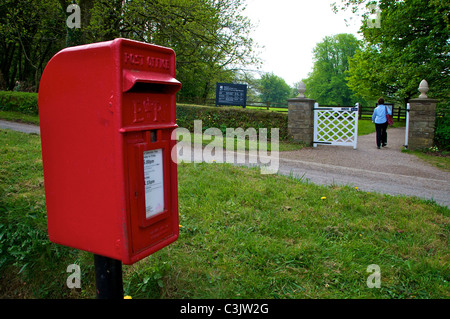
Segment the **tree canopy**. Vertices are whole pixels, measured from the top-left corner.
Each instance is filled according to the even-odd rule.
[[[264,102],[285,103],[290,96],[292,92],[292,88],[286,83],[284,79],[272,73],[264,73],[261,77],[257,82],[257,89],[260,93],[260,100]]]
[[[245,8],[243,0],[105,0],[101,1],[87,0],[78,0],[81,11],[81,29],[69,29],[66,25],[66,20],[70,13],[65,11],[72,0],[3,0],[0,9],[0,88],[12,90],[17,85],[17,81],[30,90],[37,90],[40,76],[48,60],[57,52],[67,46],[111,40],[118,37],[122,37],[169,47],[175,50],[177,57],[177,77],[184,84],[180,96],[206,98],[215,88],[214,84],[218,81],[234,81],[238,69],[259,62],[253,51],[254,44],[249,35],[252,27],[249,21],[242,13]]]
[[[352,91],[347,85],[347,72],[349,68],[349,64],[348,60],[359,50],[360,46],[359,42],[355,36],[350,34],[337,34],[339,35],[325,37],[322,42],[318,43],[313,51],[314,55],[314,67],[308,78],[304,80],[307,91],[308,97],[312,98],[324,105],[341,105],[345,106],[352,105],[356,102],[362,102],[356,100]]]
[[[362,11],[365,18],[360,30],[364,38],[362,50],[355,55],[350,61],[349,70],[349,87],[360,94],[368,98],[383,95],[394,100],[405,102],[411,98],[417,97],[417,88],[422,79],[426,79],[430,86],[430,96],[443,99],[448,99],[450,87],[450,2],[439,0],[407,0],[403,1],[389,0],[372,1],[360,0],[341,0],[341,9],[352,8],[353,12]],[[380,16],[379,27],[373,25],[369,17],[378,1]],[[335,3],[335,10],[339,9]]]

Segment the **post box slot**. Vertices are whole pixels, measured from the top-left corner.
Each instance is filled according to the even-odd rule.
[[[129,70],[125,70],[123,77],[123,92],[152,93],[156,93],[173,94],[177,92],[181,87],[181,83],[175,79],[166,75],[160,75],[155,78],[155,76],[146,72],[137,71]]]
[[[150,83],[136,82],[130,89],[125,92],[134,93],[141,93],[162,94],[170,94],[176,91],[178,89],[174,85],[170,85],[157,83]]]

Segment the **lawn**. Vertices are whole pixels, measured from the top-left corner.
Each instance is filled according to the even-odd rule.
[[[369,119],[360,119],[358,122],[358,136],[372,134],[370,133],[375,133],[375,124]],[[387,129],[391,128],[404,127],[406,125],[404,121],[394,121],[394,124],[390,127]]]
[[[137,263],[123,268],[125,294],[137,298],[324,298],[449,298],[450,262],[450,210],[432,202],[409,197],[399,197],[363,192],[351,187],[313,185],[301,179],[275,175],[261,175],[259,170],[225,164],[185,164],[178,165],[180,230],[180,238],[173,244]],[[49,243],[46,233],[46,213],[39,137],[0,129],[0,273],[0,298],[95,298],[93,258],[91,254]],[[80,264],[82,275],[82,289],[72,290],[66,287],[67,266],[74,263]],[[366,270],[374,263],[381,271],[380,289],[367,287],[373,273]]]

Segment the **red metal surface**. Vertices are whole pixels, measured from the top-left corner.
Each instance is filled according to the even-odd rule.
[[[171,141],[171,133],[176,127],[176,113],[175,96],[181,85],[175,78],[175,54],[171,49],[124,39],[63,49],[50,60],[43,73],[39,90],[39,111],[49,235],[50,241],[119,260],[126,264],[131,264],[174,242],[178,236],[177,168],[170,152],[176,141]],[[150,218],[146,218],[143,155],[145,151],[163,149],[164,211]]]

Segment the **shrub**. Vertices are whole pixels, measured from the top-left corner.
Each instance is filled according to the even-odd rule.
[[[435,126],[435,138],[434,136],[435,145],[441,150],[450,150],[450,102],[446,102],[444,103],[439,103],[437,107],[436,121]]]
[[[36,93],[19,92],[5,91],[0,91],[0,110],[9,111],[15,111],[20,112],[25,114],[36,115],[38,114],[38,94]]]
[[[203,130],[210,128],[217,128],[221,130],[225,133],[226,128],[241,128],[245,130],[249,128],[255,128],[257,131],[261,128],[266,128],[269,135],[272,128],[279,128],[279,140],[289,140],[288,127],[287,129],[288,119],[287,114],[283,113],[245,109],[233,107],[211,107],[203,106],[181,105],[177,105],[177,123],[179,127],[185,128],[192,132],[194,131],[194,120],[202,120],[202,126]]]

